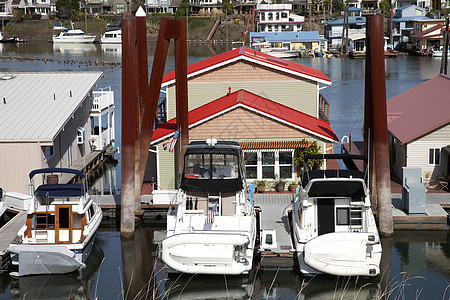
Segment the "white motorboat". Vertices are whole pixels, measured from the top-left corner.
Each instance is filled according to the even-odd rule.
[[[58,274],[69,273],[85,267],[84,263],[93,247],[96,233],[102,219],[102,212],[100,208],[91,198],[87,191],[87,185],[82,172],[77,170],[61,168],[47,168],[33,171],[29,173],[31,202],[28,208],[26,224],[20,229],[17,236],[8,249],[11,253],[12,263],[18,267],[18,272],[11,272],[11,276],[20,276],[42,274]],[[58,184],[58,174],[74,176],[78,176],[82,182],[81,184]],[[33,176],[42,174],[44,183],[35,190]]]
[[[257,233],[257,220],[254,206],[246,196],[245,169],[242,150],[236,142],[217,141],[209,138],[206,142],[192,142],[185,148],[184,165],[180,188],[174,198],[175,209],[169,210],[167,217],[167,236],[162,242],[162,258],[165,263],[172,271],[186,273],[213,274],[226,274],[233,275],[246,274],[252,269]]]
[[[116,30],[108,31],[107,31],[102,35],[101,39],[101,43],[104,44],[118,44],[122,43],[122,33],[121,29]]]
[[[271,43],[269,42],[254,42],[256,43],[252,43],[252,49],[259,51],[263,53],[271,55],[280,58],[284,58],[299,57],[300,55],[300,51],[298,50],[292,50],[288,47],[287,46],[279,47],[273,47]]]
[[[72,23],[72,28],[70,29],[62,28],[59,34],[53,36],[52,39],[53,43],[93,43],[96,37],[95,35],[88,35],[84,33],[81,29],[74,29]]]
[[[319,273],[323,273],[340,276],[375,276],[379,274],[382,249],[377,228],[371,207],[371,199],[367,183],[367,172],[345,169],[347,170],[308,170],[303,173],[301,185],[297,188],[296,195],[293,205],[293,239],[300,270],[304,275],[313,275]],[[339,154],[306,156],[306,159],[337,159],[347,161],[362,160],[362,156]]]
[[[442,57],[443,55],[443,51],[444,53],[443,49],[439,49],[441,50],[432,50],[431,53],[432,57]],[[447,56],[450,56],[450,50],[448,51],[447,52]]]

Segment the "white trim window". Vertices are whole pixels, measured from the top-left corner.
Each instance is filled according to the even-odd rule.
[[[247,179],[273,179],[277,178],[290,179],[294,179],[294,149],[263,149],[259,150],[245,150],[244,152],[245,164]]]
[[[428,165],[432,165],[436,166],[440,165],[441,155],[441,148],[428,148]]]

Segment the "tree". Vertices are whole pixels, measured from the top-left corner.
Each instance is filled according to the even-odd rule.
[[[183,0],[176,11],[175,16],[177,18],[184,17],[182,16],[187,16],[189,9],[189,1],[187,0]]]
[[[294,159],[295,165],[300,168],[304,168],[305,162],[305,158],[307,155],[320,154],[320,147],[317,142],[315,140],[307,147],[297,151],[297,155]],[[315,168],[319,168],[322,164],[324,160],[307,160],[306,164],[309,169]],[[306,139],[303,139],[302,142],[306,143]]]
[[[383,11],[384,15],[388,16],[389,15],[390,17],[391,4],[389,0],[384,0],[380,2],[379,5],[380,10]]]
[[[345,6],[343,1],[341,0],[333,0],[332,3],[333,13],[335,14],[339,14],[343,11]]]
[[[58,0],[56,3],[56,8],[58,13],[58,17],[67,19],[71,17],[72,16],[74,12],[79,11],[80,6],[78,0]]]
[[[231,14],[233,11],[233,7],[230,1],[231,0],[223,0],[222,8],[225,13],[227,14]]]

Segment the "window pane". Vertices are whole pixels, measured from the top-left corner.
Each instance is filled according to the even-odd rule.
[[[274,167],[272,166],[264,166],[262,169],[263,175],[262,173],[264,179],[265,178],[272,178],[276,177],[274,175]]]
[[[429,163],[431,166],[434,162],[434,149],[429,149]]]
[[[257,153],[255,152],[246,152],[244,153],[245,163],[247,165],[257,165]]]
[[[213,179],[234,178],[238,178],[238,160],[237,156],[232,155],[216,154],[212,154],[213,166],[212,171]]]
[[[290,166],[280,166],[280,178],[291,178],[292,176],[292,167]]]
[[[441,164],[440,163],[440,149],[438,148],[436,148],[435,151],[434,163],[437,165]]]
[[[262,152],[262,161],[263,165],[274,165],[275,160],[274,152]]]
[[[257,177],[257,167],[255,166],[247,166],[246,169],[246,175],[247,179],[256,179]]]
[[[337,225],[349,225],[349,212],[347,208],[336,208]]]
[[[285,165],[286,164],[291,165],[292,163],[292,152],[290,151],[280,151],[279,154],[279,162],[281,165]]]

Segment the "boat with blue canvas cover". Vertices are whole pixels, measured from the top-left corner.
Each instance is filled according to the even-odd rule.
[[[27,209],[27,218],[26,223],[19,231],[17,236],[8,249],[11,253],[13,265],[17,266],[18,270],[10,274],[13,276],[20,276],[44,274],[60,274],[69,273],[85,267],[85,262],[94,245],[95,236],[102,219],[102,211],[88,193],[88,187],[84,175],[81,171],[64,168],[46,168],[32,171],[29,175],[30,182],[29,186],[31,199],[30,204]],[[58,184],[60,176],[77,177],[80,183],[68,184]],[[34,180],[42,182],[35,190]]]

